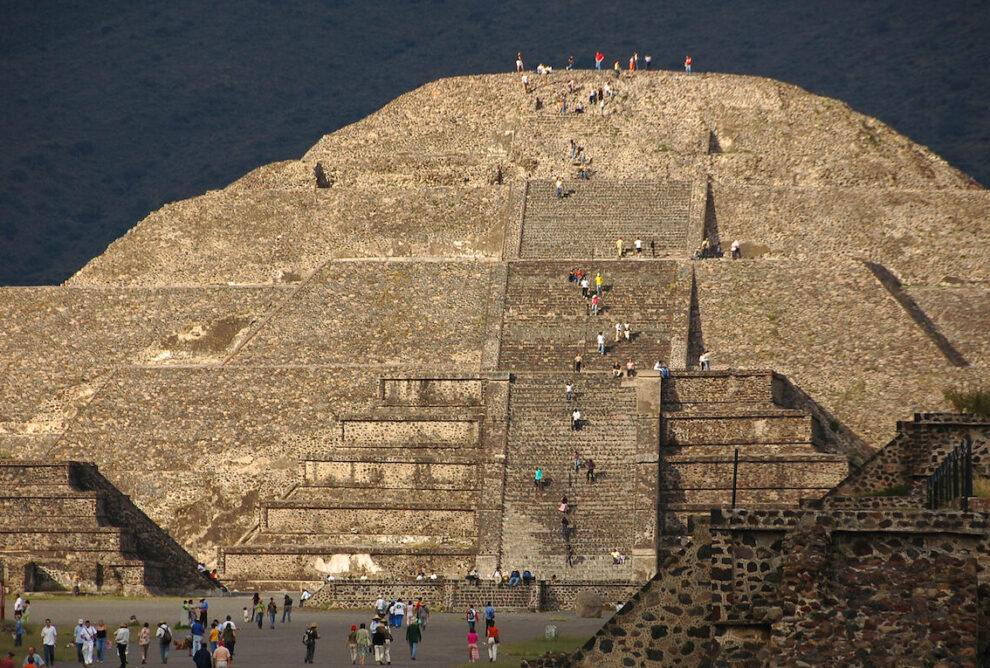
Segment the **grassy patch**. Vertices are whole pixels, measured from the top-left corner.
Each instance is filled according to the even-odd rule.
[[[975,476],[973,482],[973,497],[990,498],[990,478],[978,476]]]
[[[953,407],[957,411],[961,413],[968,413],[982,415],[990,415],[990,389],[983,388],[975,390],[962,390],[948,389],[943,392],[944,397]]]
[[[521,658],[533,658],[548,652],[571,652],[579,648],[588,640],[590,636],[560,636],[550,641],[542,637],[521,641],[501,644],[499,650],[499,660],[494,663],[488,662],[486,649],[479,638],[479,650],[481,654],[478,664],[471,664],[467,662],[458,665],[454,668],[465,668],[469,666],[481,664],[499,666],[519,666]],[[467,651],[466,646],[464,650],[465,656]]]

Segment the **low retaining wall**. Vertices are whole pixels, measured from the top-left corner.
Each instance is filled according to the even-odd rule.
[[[572,609],[579,592],[592,590],[601,597],[604,605],[611,608],[618,602],[628,601],[642,585],[637,583],[563,582],[538,581],[532,584],[513,587],[482,580],[476,584],[462,580],[443,580],[430,581],[369,579],[365,580],[338,580],[328,583],[314,594],[310,604],[347,609],[372,609],[379,596],[389,599],[415,600],[420,598],[434,610],[459,611],[473,605],[479,610],[490,602],[499,611],[523,611],[530,610],[551,611]]]

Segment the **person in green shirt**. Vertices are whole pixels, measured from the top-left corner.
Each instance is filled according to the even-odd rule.
[[[421,641],[422,637],[421,629],[417,619],[415,617],[411,619],[406,631],[406,638],[410,648],[410,654],[411,660],[415,660],[418,646]]]
[[[255,606],[254,611],[256,616],[257,624],[257,628],[260,629],[262,628],[263,624],[265,609],[265,604],[263,600],[259,600]]]

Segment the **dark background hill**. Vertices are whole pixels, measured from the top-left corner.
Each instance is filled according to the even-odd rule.
[[[859,111],[876,116],[986,184],[990,182],[990,71],[990,3],[981,0],[932,2],[797,1],[784,3],[698,2],[457,2],[452,0],[208,2],[197,0],[97,3],[67,0],[0,2],[0,284],[60,283],[151,211],[165,203],[222,187],[259,164],[298,157],[322,135],[360,118],[407,90],[442,76],[510,70],[518,49],[532,68],[541,60],[561,69],[571,53],[582,67],[590,67],[595,49],[624,63],[633,51],[652,54],[657,68],[675,69],[691,53],[697,70],[771,76],[844,101]]]

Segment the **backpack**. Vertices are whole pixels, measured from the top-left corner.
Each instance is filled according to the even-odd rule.
[[[165,627],[161,640],[163,644],[170,644],[172,641],[172,635],[169,628]]]

